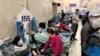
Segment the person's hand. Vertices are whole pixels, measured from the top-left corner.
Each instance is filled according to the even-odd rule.
[[[44,52],[44,49],[42,49],[41,52]]]
[[[34,31],[30,31],[31,36],[32,34],[36,34],[35,33]]]
[[[37,56],[37,53],[34,51],[31,53],[35,56]]]
[[[37,53],[34,53],[34,56],[37,56]]]
[[[98,33],[100,33],[100,29],[99,28]]]

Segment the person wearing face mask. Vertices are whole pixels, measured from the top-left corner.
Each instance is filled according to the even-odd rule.
[[[24,56],[28,55],[29,51],[27,48],[27,45],[25,45],[20,37],[21,36],[16,36],[13,41],[12,44],[13,42],[14,47],[14,51],[16,55],[17,56]]]
[[[65,16],[64,10],[61,10],[61,20],[62,22]]]
[[[96,31],[95,27],[97,26],[92,24],[94,24],[94,22],[97,24],[99,23],[95,22],[95,19],[96,21],[99,17],[100,13],[97,13],[100,11],[96,8],[92,8],[94,9],[90,10],[89,17],[88,21],[85,23],[81,31],[81,44],[82,52],[82,56],[87,56],[84,52],[84,51],[87,47],[88,46],[87,42],[89,37],[90,37],[90,35]],[[100,22],[100,21],[99,20],[99,22]],[[93,28],[93,26],[94,26],[94,27]]]
[[[78,27],[78,22],[82,20],[79,19],[79,9],[76,9],[75,14],[73,14],[72,19],[72,25],[71,30],[72,28],[73,33],[71,37],[71,41],[76,40],[78,39],[75,38]]]
[[[94,20],[92,24],[92,27],[95,29],[100,29],[100,16],[98,16],[98,19]]]
[[[29,50],[26,45],[27,44],[24,44],[20,36],[16,36],[13,40],[12,43],[9,47],[5,48],[4,49],[2,52],[3,55],[6,56],[27,56],[29,54]]]
[[[88,22],[84,25],[81,31],[81,40],[82,48],[83,52],[86,46],[86,42],[87,40],[94,31],[95,33],[95,29],[93,29],[92,25],[94,19],[95,21],[95,17],[90,17]],[[85,53],[82,53],[82,56],[86,56]]]
[[[53,53],[53,56],[61,56],[62,50],[62,42],[60,37],[57,33],[56,35],[54,28],[50,27],[51,28],[47,28],[47,33],[49,37],[49,38],[46,43],[44,47],[41,51],[43,54],[44,56],[48,55],[49,56],[51,56],[49,55]],[[49,47],[50,47],[50,48],[49,49]]]
[[[38,55],[37,50],[37,42],[34,36],[35,32],[31,31],[30,33],[31,37],[30,38],[30,42],[31,48],[32,56],[37,56]]]
[[[35,56],[37,56],[41,53],[39,52],[44,46],[44,44],[48,38],[46,33],[42,32],[40,33],[36,33],[33,31],[31,31],[30,34],[30,39],[29,37],[30,42],[30,46],[32,55]]]
[[[26,47],[27,49],[27,46],[23,44],[23,42],[21,38],[19,37],[21,36],[16,36],[13,41],[14,47],[14,51],[16,52],[17,51],[21,51],[25,49]]]

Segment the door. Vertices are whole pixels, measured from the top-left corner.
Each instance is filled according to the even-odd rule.
[[[52,3],[52,15],[53,17],[56,13],[57,15],[57,3]]]

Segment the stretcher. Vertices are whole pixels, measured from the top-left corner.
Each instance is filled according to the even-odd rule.
[[[66,47],[66,52],[69,52],[69,49],[71,45],[70,42],[70,38],[73,33],[74,32],[63,32],[59,33],[59,34],[62,40],[63,46],[65,49]],[[36,33],[34,36],[37,42],[41,43],[45,43],[48,39],[48,37],[46,33]],[[38,43],[38,45],[39,45],[39,44]]]
[[[69,52],[69,48],[71,47],[71,43],[70,39],[72,34],[74,33],[72,32],[62,32],[59,34],[62,40],[64,49],[63,51],[66,53]]]
[[[70,37],[72,34],[72,32],[63,32],[59,33],[59,34],[61,38],[63,43],[63,47],[66,48],[67,48],[66,51],[67,53],[69,51],[70,45]],[[39,47],[41,43],[45,43],[48,39],[48,37],[46,33],[37,33],[33,36],[35,36],[35,38],[38,42],[39,43],[37,47]],[[4,48],[6,47],[4,46],[9,47],[10,46],[13,39],[14,38],[10,39],[9,39],[5,41],[4,42],[0,47],[1,48],[3,49]]]

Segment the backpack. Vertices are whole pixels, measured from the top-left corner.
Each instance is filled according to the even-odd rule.
[[[98,34],[97,33],[93,33],[87,40],[86,43],[90,45],[88,46],[100,46],[100,37],[96,35]]]
[[[91,24],[88,25],[92,28],[94,32],[86,39],[85,43],[83,43],[82,48],[84,52],[89,46],[100,46],[100,37],[98,37],[96,31],[99,29],[93,29],[91,25]]]
[[[93,33],[87,40],[89,40],[87,42],[88,46],[84,51],[86,55],[91,56],[99,56],[100,54],[100,37],[97,36],[97,33]]]
[[[89,46],[91,45],[87,42],[91,40],[90,39],[91,34],[95,32],[97,30],[93,29],[93,28],[89,22],[88,21],[89,26],[91,29],[92,30],[93,30],[89,37],[82,43],[81,42],[82,51],[85,51],[88,47]]]
[[[100,28],[94,29],[93,28],[90,23],[89,25],[94,31],[88,38],[86,41],[87,44],[91,45],[95,45],[100,46],[99,42],[100,44],[100,37],[96,35],[98,35],[98,33],[96,31]]]

